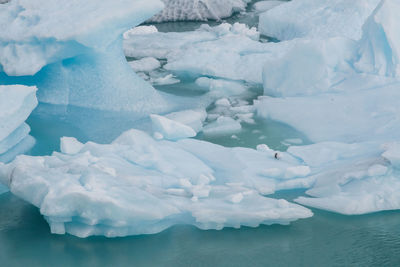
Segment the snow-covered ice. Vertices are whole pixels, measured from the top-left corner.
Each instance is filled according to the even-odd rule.
[[[260,224],[287,223],[300,218],[312,217],[311,211],[301,206],[279,199],[268,198],[262,195],[273,193],[275,189],[287,183],[287,177],[269,177],[267,170],[271,167],[277,168],[283,173],[288,171],[292,174],[289,181],[295,181],[305,174],[301,171],[292,171],[302,163],[284,152],[280,160],[275,159],[272,151],[260,151],[244,148],[227,148],[207,142],[191,139],[184,139],[177,141],[157,141],[145,133],[137,130],[131,130],[124,133],[111,144],[104,145],[91,142],[80,144],[72,138],[62,140],[63,153],[54,152],[52,156],[37,157],[21,156],[8,165],[0,165],[0,180],[9,186],[12,193],[37,206],[50,225],[52,233],[68,233],[82,237],[93,235],[120,236],[158,232],[175,224],[192,224],[202,229],[220,229],[224,227],[256,226]]]

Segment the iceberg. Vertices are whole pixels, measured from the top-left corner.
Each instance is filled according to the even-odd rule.
[[[25,152],[32,148],[35,142],[33,137],[29,136],[30,128],[25,122],[25,121],[37,105],[36,93],[37,87],[29,87],[21,85],[14,85],[10,86],[0,86],[0,162],[11,162],[17,155]],[[9,190],[0,183],[0,194],[1,194]]]
[[[314,3],[301,7],[317,13],[309,17],[301,15],[290,17],[299,28],[280,28],[294,30],[290,32],[280,31],[287,39],[297,38],[283,43],[298,43],[279,57],[279,61],[266,61],[263,74],[265,96],[260,97],[255,103],[256,114],[260,117],[275,120],[288,124],[305,134],[315,144],[303,146],[290,146],[287,152],[310,168],[310,173],[305,177],[311,184],[306,192],[309,197],[300,197],[295,200],[299,204],[349,215],[362,214],[386,210],[400,209],[399,178],[399,127],[400,111],[397,99],[400,86],[398,62],[398,53],[400,46],[396,11],[400,7],[397,1],[333,1],[313,6],[317,1],[294,1],[279,6],[265,13],[265,18],[274,16],[285,9],[303,3]],[[320,14],[331,13],[333,8],[344,7],[344,5],[352,5],[348,10],[359,9],[361,5],[367,8],[359,11],[370,13],[370,16],[354,16],[355,21],[350,28],[338,27],[337,19],[351,19],[340,17],[347,12],[336,9],[341,14],[329,16],[325,23],[315,23],[325,28],[313,27],[311,32],[298,20],[303,18],[308,21],[319,22]],[[307,56],[308,62],[304,60],[303,55]],[[319,30],[326,32],[320,36]],[[372,11],[368,7],[374,7]]]
[[[344,37],[356,40],[360,39],[362,35],[362,26],[378,5],[381,0],[356,0],[352,1],[344,0],[332,0],[328,1],[312,0],[292,0],[271,9],[260,15],[259,22],[259,30],[262,34],[282,40],[291,40],[295,38],[316,38],[323,39],[335,37]]]
[[[255,105],[259,116],[268,118],[286,123],[303,132],[314,142],[329,141],[354,142],[370,141],[373,135],[375,140],[395,140],[398,136],[397,122],[400,114],[396,98],[400,82],[397,76],[397,51],[400,47],[400,43],[396,42],[398,34],[392,29],[396,15],[390,10],[396,10],[392,1],[381,1],[362,27],[363,37],[358,41],[339,37],[329,38],[322,41],[315,39],[299,39],[288,42],[301,44],[287,50],[278,61],[266,61],[263,72],[265,97],[261,97]],[[385,20],[378,28],[377,21],[384,16]],[[382,42],[387,45],[376,45]]]
[[[142,116],[147,115],[151,112],[155,113],[172,111],[178,105],[179,99],[172,100],[172,96],[157,92],[152,86],[144,81],[133,72],[125,58],[122,47],[123,33],[132,27],[141,23],[163,8],[162,2],[154,0],[85,1],[85,4],[77,0],[65,2],[41,0],[37,1],[21,0],[15,0],[0,6],[0,79],[3,84],[17,84],[35,85],[38,89],[37,95],[40,102],[64,105],[72,105],[97,109],[134,112]]]
[[[287,224],[294,220],[313,216],[309,209],[282,199],[275,199],[263,196],[287,185],[288,181],[295,183],[303,179],[304,171],[292,171],[302,165],[298,160],[283,152],[280,160],[274,159],[274,150],[256,150],[244,148],[227,148],[210,143],[193,139],[181,139],[176,141],[156,140],[140,130],[128,130],[110,144],[82,143],[73,138],[62,138],[61,143],[61,153],[55,152],[50,156],[20,156],[8,165],[0,164],[0,181],[9,186],[11,192],[38,207],[50,225],[52,233],[62,234],[68,233],[81,237],[96,235],[104,235],[108,237],[156,233],[176,224],[191,224],[203,229],[220,229],[224,227],[257,226],[261,224]],[[289,171],[292,175],[288,177],[271,176],[269,170],[273,166],[280,174]]]
[[[155,22],[178,21],[195,21],[220,20],[229,17],[236,12],[244,11],[247,5],[252,0],[162,0],[165,4],[164,9],[146,22]]]

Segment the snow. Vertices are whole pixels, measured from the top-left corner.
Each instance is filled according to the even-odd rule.
[[[118,236],[159,232],[175,224],[191,224],[203,229],[220,229],[224,227],[256,226],[260,224],[287,223],[300,218],[312,217],[311,211],[301,206],[282,200],[265,197],[261,194],[272,193],[284,180],[265,176],[262,171],[272,165],[284,171],[290,167],[298,166],[299,162],[288,155],[277,161],[270,153],[244,148],[228,148],[193,139],[184,139],[177,141],[155,140],[145,133],[137,130],[131,130],[124,133],[110,144],[98,144],[91,142],[77,146],[77,141],[72,139],[63,139],[63,148],[68,154],[55,152],[50,156],[39,157],[21,156],[8,165],[0,165],[0,181],[9,186],[12,193],[37,206],[48,222],[53,233],[61,234],[68,233],[81,237],[85,237],[93,235]]]
[[[162,0],[165,4],[165,8],[158,14],[151,18],[148,22],[155,22],[178,21],[205,21],[210,19],[215,20],[220,20],[224,18],[230,17],[233,13],[243,11],[245,10],[247,4],[251,0]]]

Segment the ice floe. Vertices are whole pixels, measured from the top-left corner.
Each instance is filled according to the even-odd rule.
[[[157,141],[145,133],[137,130],[131,130],[124,133],[111,144],[104,145],[91,142],[83,144],[72,138],[62,138],[62,153],[54,152],[52,156],[37,157],[21,156],[8,165],[0,165],[0,180],[10,187],[11,192],[38,207],[50,225],[52,232],[60,234],[69,233],[83,238],[91,235],[122,236],[135,234],[156,233],[176,224],[191,224],[203,229],[220,229],[224,227],[256,226],[275,223],[286,224],[294,220],[312,216],[312,212],[306,208],[283,200],[266,197],[262,194],[271,194],[278,188],[286,186],[288,181],[296,182],[301,180],[305,173],[299,161],[284,152],[280,160],[275,159],[272,151],[260,151],[244,148],[227,148],[214,144],[192,139],[184,139],[177,141]],[[289,177],[273,177],[268,170],[273,167],[282,173],[290,173]]]

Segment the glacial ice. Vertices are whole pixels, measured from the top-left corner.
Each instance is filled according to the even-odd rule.
[[[400,7],[398,2],[383,0],[358,2],[334,1],[327,3],[318,2],[317,8],[313,9],[316,1],[302,1],[302,8],[318,13],[312,16],[289,16],[297,26],[302,27],[301,18],[316,22],[320,19],[318,14],[323,14],[343,5],[350,5],[349,10],[360,8],[360,4],[367,8],[359,11],[371,13],[368,17],[361,16],[339,17],[347,12],[338,9],[339,15],[332,14],[332,19],[325,19],[321,28],[312,26],[313,32],[308,32],[306,28],[282,27],[275,31],[286,35],[283,39],[302,37],[287,42],[301,44],[299,51],[298,45],[282,54],[277,61],[266,61],[263,74],[265,96],[259,98],[255,103],[258,116],[286,123],[305,134],[314,144],[306,146],[290,146],[287,152],[300,160],[312,170],[306,178],[312,184],[306,193],[311,197],[300,197],[295,200],[300,204],[345,214],[361,214],[386,210],[400,209],[398,158],[398,150],[400,109],[397,102],[400,85],[398,66],[398,52],[400,48],[397,13]],[[282,5],[266,13],[265,17],[277,15],[286,8],[299,4],[301,0]],[[341,27],[336,21],[340,19],[354,19],[351,28]],[[350,32],[337,32],[340,28]],[[303,55],[307,55],[308,63],[304,60]],[[281,29],[292,29],[291,33]],[[368,7],[375,7],[372,11]]]
[[[259,42],[259,32],[254,28],[248,28],[245,24],[236,23],[232,25],[227,23],[222,24],[214,27],[207,25],[202,25],[198,30],[190,32],[170,32],[168,33],[156,32],[150,29],[131,34],[124,41],[124,52],[127,56],[136,58],[153,57],[159,59],[167,59],[167,63],[164,68],[175,73],[184,74],[195,77],[208,76],[233,80],[241,80],[253,83],[262,83],[262,68],[266,60],[275,57],[275,53],[280,53],[279,48],[272,44],[263,44]]]
[[[0,181],[9,186],[12,193],[37,206],[50,225],[52,233],[68,233],[81,237],[93,235],[118,236],[158,232],[175,224],[191,224],[203,229],[220,229],[224,227],[256,226],[260,224],[287,223],[294,220],[312,216],[311,211],[299,205],[290,203],[285,200],[265,197],[262,195],[273,193],[276,189],[288,186],[288,181],[297,186],[303,180],[304,171],[292,171],[304,169],[300,161],[283,152],[280,160],[275,160],[273,150],[256,150],[244,148],[227,148],[207,142],[191,139],[184,139],[177,141],[156,140],[145,133],[137,130],[128,130],[110,144],[103,145],[90,142],[83,144],[72,138],[62,138],[62,153],[54,152],[52,156],[37,157],[27,156],[18,156],[16,160],[7,165],[0,165]],[[291,177],[275,177],[270,175],[272,166],[280,173],[291,172]]]
[[[313,0],[292,0],[267,11],[259,16],[259,30],[262,34],[276,38],[280,40],[290,40],[296,38],[316,38],[323,39],[341,36],[355,40],[360,39],[362,34],[362,26],[375,9],[381,0],[331,0],[327,1]]]
[[[269,0],[265,1],[261,1],[257,2],[254,4],[254,8],[256,11],[257,12],[264,12],[269,10],[286,2],[287,1],[275,0]]]
[[[163,8],[163,4],[157,0],[151,0],[85,1],[84,5],[78,0],[63,2],[42,0],[38,1],[22,0],[16,0],[0,6],[0,66],[4,73],[0,73],[1,83],[12,84],[18,83],[38,86],[38,91],[37,95],[40,102],[55,104],[72,105],[99,109],[131,111],[143,116],[151,112],[155,113],[172,111],[183,102],[168,95],[155,91],[153,87],[136,75],[129,66],[122,51],[122,35],[125,31],[147,19]]]
[[[0,161],[8,161],[12,159],[16,150],[24,152],[30,148],[29,144],[23,149],[22,144],[27,143],[22,141],[26,139],[30,131],[30,127],[25,122],[25,121],[37,105],[36,92],[36,87],[29,87],[21,85],[0,86]],[[17,148],[17,144],[21,144],[19,148]],[[15,150],[13,152],[9,150]]]
[[[154,114],[151,114],[150,117],[151,118],[154,135],[158,137],[157,139],[161,139],[164,138],[170,140],[176,140],[184,138],[194,137],[197,133],[190,127],[177,121],[170,119],[166,117]]]
[[[178,21],[205,21],[210,19],[215,20],[220,20],[224,18],[229,17],[236,12],[244,11],[247,5],[251,0],[162,0],[165,4],[164,9],[159,13],[147,21],[150,22],[155,22]]]
[[[302,156],[306,163],[312,165],[313,169],[318,169],[314,175],[315,183],[313,187],[306,192],[310,197],[299,197],[295,201],[304,205],[336,212],[349,215],[370,213],[378,211],[400,209],[400,193],[399,195],[400,184],[399,173],[395,161],[392,161],[391,150],[398,154],[399,143],[387,143],[383,145],[377,145],[380,143],[359,143],[355,144],[335,143],[332,142],[328,143],[323,143],[302,147],[289,148],[289,152],[298,156]]]

